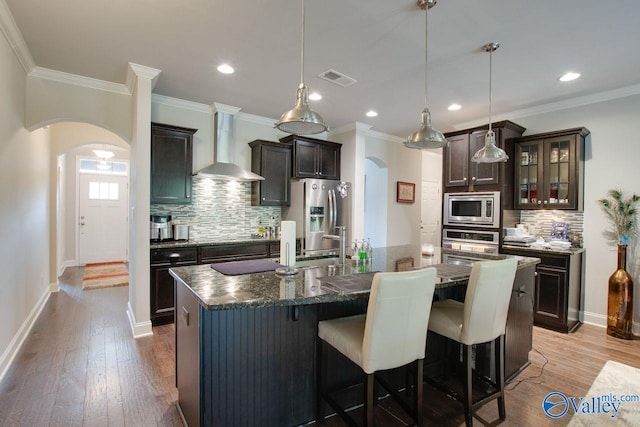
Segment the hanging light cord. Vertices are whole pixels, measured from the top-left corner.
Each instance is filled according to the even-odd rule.
[[[427,99],[427,92],[428,88],[427,81],[427,56],[428,48],[427,50],[428,42],[428,15],[429,3],[427,0],[425,3],[425,71],[424,75],[425,97],[425,109],[428,108]]]
[[[491,45],[489,48],[490,57],[489,78],[489,133],[492,133],[492,77],[491,79],[492,73],[492,54],[495,49]]]
[[[305,34],[305,2],[306,1],[302,0],[302,24],[301,47],[301,64],[300,81],[302,85],[304,82],[304,46],[305,38],[304,40]]]

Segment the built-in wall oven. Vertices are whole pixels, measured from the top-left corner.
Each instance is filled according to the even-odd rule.
[[[444,226],[490,228],[499,229],[501,208],[500,199],[500,192],[467,192],[463,193],[445,193],[443,203],[443,222]]]
[[[499,251],[500,235],[499,231],[443,228],[442,247],[444,248],[470,252],[497,254]]]

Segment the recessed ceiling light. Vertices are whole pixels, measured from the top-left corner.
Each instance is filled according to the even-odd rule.
[[[366,113],[366,116],[371,117],[375,117],[379,114],[376,111],[372,110],[371,110]]]
[[[462,108],[461,105],[457,104],[453,103],[455,104],[451,104],[448,108],[449,111],[456,111],[461,109]]]
[[[222,64],[218,66],[217,69],[220,73],[226,74],[230,74],[234,73],[234,68],[227,64]]]
[[[323,99],[322,98],[322,97],[319,93],[315,92],[309,95],[309,100],[315,101]]]
[[[571,81],[576,79],[580,77],[581,75],[580,73],[570,72],[568,72],[559,78],[560,81],[565,82]]]

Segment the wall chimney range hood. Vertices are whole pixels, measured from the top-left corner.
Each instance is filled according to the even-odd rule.
[[[234,139],[233,114],[223,111],[224,107],[220,104],[216,104],[217,111],[214,116],[214,154],[215,162],[197,171],[195,175],[213,178],[213,179],[235,181],[251,181],[264,180],[264,177],[244,169],[233,163]]]

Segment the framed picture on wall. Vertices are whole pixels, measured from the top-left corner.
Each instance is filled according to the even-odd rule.
[[[411,183],[398,181],[397,184],[397,203],[415,203],[415,183]]]

